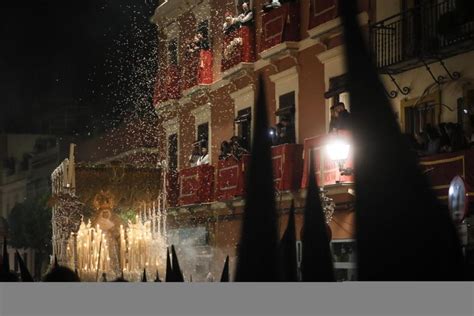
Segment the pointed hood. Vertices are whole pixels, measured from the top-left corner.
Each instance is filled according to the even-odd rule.
[[[348,75],[348,87],[350,95],[353,134],[356,204],[356,226],[358,279],[362,281],[429,281],[462,280],[464,276],[463,256],[456,231],[446,208],[442,207],[430,187],[428,180],[420,171],[417,158],[410,148],[402,133],[368,50],[356,18],[357,10],[355,1],[339,1],[343,21]]]
[[[169,247],[167,247],[167,254],[166,265],[166,269],[165,282],[175,282],[174,276],[173,269],[171,262]]]
[[[156,276],[154,282],[162,282],[160,278],[158,268],[156,271]]]
[[[310,159],[309,182],[307,192],[305,209],[304,210],[304,225],[302,235],[302,261],[301,265],[302,273],[302,280],[306,282],[334,282],[335,278],[332,255],[330,247],[330,242],[326,224],[326,220],[322,206],[319,193],[319,189],[316,182],[314,164]]]
[[[15,259],[16,259],[18,263],[20,269],[21,279],[22,282],[34,282],[34,280],[29,271],[25,263],[18,252],[17,250],[15,253]]]
[[[235,282],[265,282],[278,281],[278,240],[277,217],[275,205],[275,196],[273,178],[271,147],[265,98],[264,81],[260,77],[259,84],[259,92],[257,97],[252,152],[246,183],[246,200],[243,217],[240,245],[238,252],[238,259]]]
[[[120,277],[117,278],[113,281],[116,282],[129,282],[124,278],[124,274],[122,270]]]
[[[221,277],[220,282],[229,282],[229,256],[227,256],[225,262]]]
[[[147,282],[146,267],[143,271],[141,282]]]
[[[297,271],[297,264],[296,241],[295,214],[294,201],[292,201],[289,215],[287,227],[281,240],[279,246],[281,269],[281,281],[286,282],[298,282]]]
[[[174,277],[176,282],[184,282],[184,277],[181,270],[175,248],[173,244],[171,247],[173,266],[173,271]]]

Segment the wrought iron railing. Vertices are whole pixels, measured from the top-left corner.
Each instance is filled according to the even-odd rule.
[[[376,64],[379,69],[395,72],[402,71],[418,65],[420,61],[432,59],[445,58],[473,49],[472,41],[474,37],[474,12],[469,9],[473,5],[467,0],[446,0],[438,3],[416,7],[390,17],[371,25],[370,30],[371,47],[375,56]]]

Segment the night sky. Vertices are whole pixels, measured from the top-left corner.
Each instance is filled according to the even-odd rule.
[[[87,134],[105,128],[119,121],[130,112],[139,109],[150,110],[153,83],[156,72],[156,27],[149,21],[158,0],[82,0],[78,1],[50,0],[17,1],[7,0],[0,3],[0,103],[1,107],[0,124],[1,130],[12,132],[45,132],[44,121],[53,120],[72,108],[68,113],[79,113],[78,108],[84,113],[80,120],[70,125],[69,133]]]

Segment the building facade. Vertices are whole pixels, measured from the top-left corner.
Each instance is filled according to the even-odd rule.
[[[2,134],[0,137],[0,156],[1,160],[0,177],[0,216],[2,223],[2,236],[8,237],[7,220],[10,213],[17,203],[24,203],[27,199],[34,200],[50,193],[50,174],[57,164],[59,157],[59,153],[56,138],[47,135],[27,134]],[[30,271],[35,271],[35,265],[40,263],[35,263],[35,252],[30,249],[18,249]],[[14,256],[16,249],[9,246],[8,249],[9,254],[10,266],[14,271],[20,271]]]
[[[250,149],[257,79],[263,77],[270,124],[274,126],[283,120],[289,120],[293,133],[289,144],[272,148],[281,233],[285,226],[287,213],[291,200],[295,200],[297,233],[299,239],[310,158],[316,162],[318,183],[336,203],[336,210],[330,225],[339,280],[354,280],[354,194],[351,176],[341,175],[335,162],[328,159],[323,150],[331,119],[330,108],[341,101],[350,112],[350,103],[345,84],[344,48],[337,0],[306,0],[282,1],[281,7],[262,9],[268,1],[261,0],[246,1],[253,11],[252,19],[235,28],[223,25],[239,15],[246,16],[241,0],[167,0],[158,5],[152,20],[157,25],[160,57],[153,104],[158,115],[159,152],[168,165],[168,195],[176,229],[202,226],[209,236],[202,243],[217,252],[215,262],[224,261],[225,255],[230,255],[234,264],[240,229],[240,223],[244,202],[235,173],[225,172],[233,168],[244,174],[245,158],[235,163],[222,162],[219,158],[222,143],[237,135],[245,148]],[[444,16],[459,16],[463,5],[469,6],[468,1],[359,0],[359,21],[363,27],[402,130],[408,134],[421,133],[427,124],[460,123],[468,135],[472,133],[469,117],[473,110],[472,87],[474,68],[470,61],[473,57],[473,24],[470,14],[464,14],[456,34],[439,32],[443,24],[453,20]],[[210,167],[200,171],[191,165],[190,157],[196,144],[208,144]],[[221,266],[205,267],[217,274]],[[446,178],[439,187],[447,190]],[[447,201],[447,194],[440,194],[440,198]],[[195,38],[200,33],[205,43]],[[425,160],[438,161],[435,155]],[[473,170],[462,170],[467,175]]]

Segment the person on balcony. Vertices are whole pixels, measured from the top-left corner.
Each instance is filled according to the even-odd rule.
[[[446,130],[449,137],[451,146],[450,151],[450,152],[454,152],[463,150],[467,148],[467,140],[465,136],[464,131],[460,124],[451,123],[447,123],[446,126]]]
[[[225,15],[225,22],[223,26],[223,30],[226,35],[231,33],[237,29],[239,28],[239,26],[238,19],[233,17],[233,15],[229,12],[228,11]]]
[[[201,50],[209,50],[210,48],[209,41],[202,31],[199,31],[196,35],[194,40],[196,44],[197,47]]]
[[[198,32],[194,37],[192,41],[188,44],[188,49],[186,50],[190,53],[193,53],[202,50],[209,50],[209,44],[207,40],[202,33],[203,32]]]
[[[253,9],[252,11],[249,7],[249,4],[246,2],[245,1],[242,5],[242,12],[238,17],[237,19],[241,26],[249,26],[253,25]]]
[[[250,153],[241,145],[241,138],[237,136],[233,136],[230,141],[231,141],[231,152],[234,157],[239,160],[241,159],[242,155]]]
[[[197,166],[205,165],[210,163],[209,158],[207,145],[208,144],[204,143],[201,148],[201,154],[197,161]]]
[[[219,160],[224,160],[231,156],[232,156],[232,149],[231,144],[227,141],[223,141],[221,144],[221,153],[219,156]]]
[[[189,162],[191,167],[193,167],[197,166],[197,163],[201,155],[199,151],[199,147],[197,144],[199,143],[195,143],[193,149],[192,153],[189,157]]]
[[[285,144],[290,144],[295,142],[295,135],[293,125],[292,126],[291,121],[288,117],[284,116],[276,126],[275,130],[276,132],[276,136],[273,141],[274,146]]]
[[[428,123],[425,128],[425,130],[428,140],[425,155],[434,155],[440,152],[440,144],[441,138],[436,128],[432,126]]]
[[[276,8],[280,8],[281,6],[281,2],[278,0],[269,0],[268,3],[264,4],[263,6],[263,10],[264,12],[268,12]]]
[[[334,123],[333,128],[337,130],[350,130],[351,122],[351,118],[350,113],[346,110],[345,105],[343,102],[339,102],[330,109],[334,109]]]

